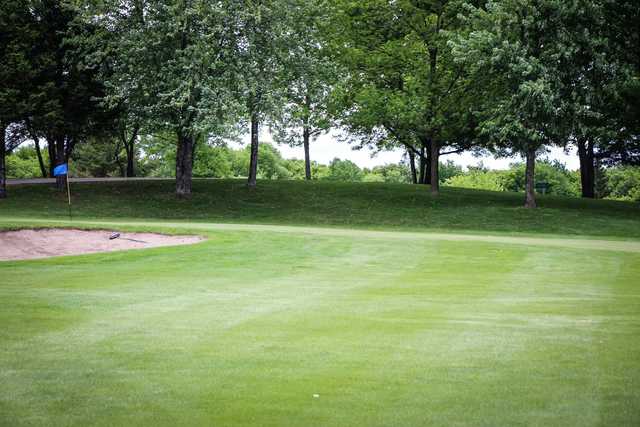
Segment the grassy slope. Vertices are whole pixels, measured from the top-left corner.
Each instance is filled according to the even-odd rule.
[[[471,241],[452,241],[407,235],[399,240],[372,233],[301,234],[297,232],[241,231],[201,228],[210,240],[191,246],[0,264],[0,425],[520,425],[638,425],[640,421],[640,281],[640,253]],[[584,233],[638,238],[638,207],[631,204],[545,199],[541,210],[530,212],[518,207],[520,196],[449,189],[435,202],[420,188],[408,186],[265,183],[251,194],[237,181],[199,182],[192,201],[175,201],[169,183],[75,186],[79,201],[76,216],[109,220],[116,218],[308,224],[425,230],[430,227],[498,232]],[[12,188],[13,199],[0,203],[0,228],[12,224],[6,218],[65,218],[64,201],[46,187]]]
[[[444,188],[440,198],[432,198],[425,187],[405,185],[336,183],[291,181],[287,182],[261,182],[255,191],[248,190],[243,181],[233,180],[195,181],[193,198],[187,201],[175,200],[172,181],[123,183],[77,184],[73,186],[75,219],[117,219],[176,220],[329,226],[382,229],[468,231],[472,232],[586,235],[640,239],[640,205],[622,202],[585,200],[553,197],[540,197],[540,210],[527,210],[521,207],[522,194]],[[66,196],[47,186],[10,187],[10,198],[0,203],[0,217],[67,218]]]

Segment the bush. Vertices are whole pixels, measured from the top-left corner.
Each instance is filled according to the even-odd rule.
[[[463,188],[488,190],[495,191],[507,191],[504,184],[506,180],[505,177],[508,173],[508,171],[489,170],[475,169],[471,169],[469,172],[451,177],[445,183],[445,185],[450,186]]]
[[[624,166],[620,167],[614,167],[605,170],[606,182],[605,197],[619,200],[640,201],[640,167]]]
[[[36,153],[34,146],[22,146],[14,151],[12,154],[6,157],[6,173],[8,178],[26,179],[27,178],[38,178],[42,176]],[[48,161],[46,156],[44,159],[46,165]],[[42,153],[44,157],[47,153]]]
[[[523,192],[525,188],[525,165],[521,163],[515,163],[507,170],[488,170],[483,167],[472,168],[466,173],[449,178],[445,184],[450,186],[497,191],[504,191]],[[568,171],[564,165],[558,162],[541,161],[536,164],[535,182],[545,182],[549,185],[545,193],[550,194],[576,197],[580,195],[580,183],[579,176],[574,172]]]

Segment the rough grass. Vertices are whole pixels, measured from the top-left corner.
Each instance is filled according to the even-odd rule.
[[[194,182],[194,196],[189,200],[176,200],[173,181],[73,184],[73,214],[75,219],[123,219],[170,220],[328,226],[337,227],[406,230],[431,230],[493,233],[564,234],[578,236],[603,236],[640,239],[640,205],[635,203],[539,196],[540,209],[534,210],[522,209],[523,195],[512,193],[445,188],[438,198],[431,197],[426,186],[376,183],[341,183],[286,181],[261,181],[256,190],[249,190],[241,180],[202,180]],[[0,203],[0,217],[29,217],[63,219],[67,218],[66,194],[57,193],[51,186],[32,186],[10,187],[10,198]]]

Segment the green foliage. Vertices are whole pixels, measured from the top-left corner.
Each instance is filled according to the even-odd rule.
[[[125,154],[124,149],[118,140],[110,138],[92,138],[85,143],[77,147],[73,155],[71,166],[73,171],[72,175],[82,177],[99,177],[124,176],[125,160]]]
[[[336,181],[355,182],[363,180],[363,174],[361,169],[356,164],[349,160],[342,160],[338,158],[334,158],[329,165],[328,175],[324,179],[332,181]]]
[[[232,163],[233,159],[232,155],[227,147],[223,146],[214,146],[206,144],[199,144],[196,149],[195,160],[193,170],[193,177],[225,178],[234,176],[232,173],[233,167]]]
[[[449,41],[462,24],[456,17],[460,10],[458,1],[428,2],[399,1],[393,2],[378,0],[355,2],[345,0],[335,2],[333,32],[331,36],[339,59],[349,71],[335,92],[335,107],[339,113],[340,122],[364,144],[373,144],[382,149],[399,144],[413,150],[431,143],[461,146],[468,144],[469,109],[465,102],[465,89],[468,84],[463,68],[453,62]]]
[[[559,72],[565,47],[563,40],[565,28],[562,21],[565,2],[551,1],[533,2],[517,0],[495,1],[491,0],[481,7],[467,6],[468,15],[473,31],[458,35],[452,44],[457,62],[466,64],[473,77],[474,87],[478,106],[476,116],[479,121],[479,130],[491,140],[497,148],[511,152],[522,153],[531,149],[535,150],[558,139],[562,132],[558,113],[561,108]]]
[[[333,123],[329,110],[329,100],[332,88],[338,78],[338,66],[332,58],[321,33],[322,23],[326,24],[328,11],[323,1],[295,0],[289,9],[291,29],[289,37],[295,45],[290,51],[296,54],[287,56],[285,75],[287,79],[282,105],[278,109],[271,123],[271,129],[276,143],[297,146],[302,145],[305,139],[309,141],[328,131]]]
[[[411,183],[410,170],[405,164],[388,164],[381,166],[377,166],[370,170],[366,169],[362,172],[364,173],[363,181],[368,182],[406,183]]]
[[[547,194],[578,197],[580,194],[578,177],[574,174],[570,172],[561,164],[557,162],[541,161],[536,165],[535,176],[535,183],[547,183],[548,187],[546,191]],[[504,177],[503,186],[506,191],[512,191],[521,192],[525,190],[525,165],[521,163],[517,163],[510,168],[508,172]]]
[[[440,162],[439,168],[440,172],[439,177],[440,175],[440,182],[443,183],[452,178],[459,175],[463,174],[463,170],[462,166],[455,164],[452,160],[448,160],[445,162]]]
[[[39,177],[41,173],[35,149],[33,146],[22,146],[14,151],[11,155],[7,156],[6,160],[7,176],[9,178],[30,178]]]
[[[525,165],[521,163],[515,163],[507,170],[490,170],[482,168],[471,168],[468,172],[452,177],[446,181],[446,185],[457,187],[501,191],[523,192],[525,188]],[[579,186],[579,178],[576,173],[568,171],[562,164],[557,162],[542,161],[537,164],[535,175],[535,181],[539,183],[546,183],[549,187],[545,190],[546,194],[577,197],[580,195]]]
[[[606,181],[606,188],[604,196],[608,198],[640,202],[640,167],[624,166],[616,167],[605,169]]]
[[[494,191],[506,191],[504,183],[506,171],[474,169],[471,169],[466,173],[460,174],[450,178],[445,183],[445,185],[455,187],[474,189],[478,189]]]

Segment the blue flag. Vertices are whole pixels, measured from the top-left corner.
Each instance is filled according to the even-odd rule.
[[[53,173],[54,177],[56,177],[62,175],[67,175],[68,171],[68,165],[66,164],[62,164],[55,167]]]

